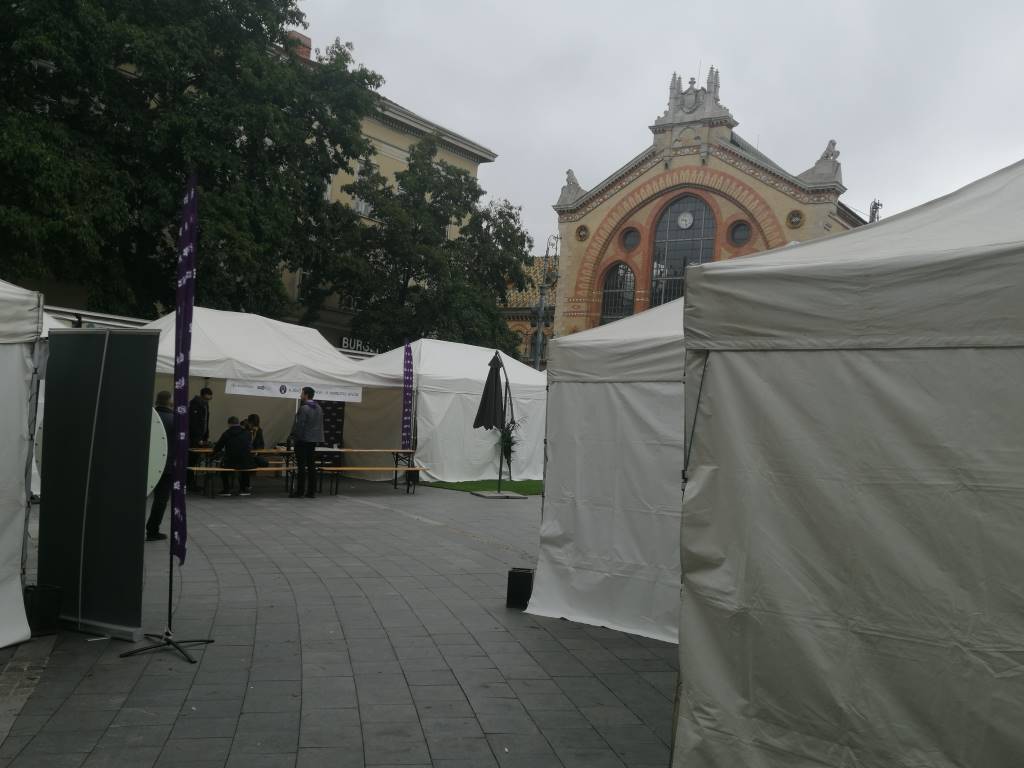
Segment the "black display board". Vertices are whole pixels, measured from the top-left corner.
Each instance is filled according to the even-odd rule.
[[[140,640],[148,457],[150,443],[152,398],[159,335],[157,331],[128,329],[124,330],[75,329],[55,330],[50,333],[43,434],[39,548],[39,584],[61,587],[61,620],[76,628],[131,640]]]

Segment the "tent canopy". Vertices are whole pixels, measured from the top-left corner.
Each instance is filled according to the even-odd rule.
[[[42,294],[24,289],[7,282],[0,281],[0,343],[34,343],[41,335],[43,324]]]
[[[316,329],[273,320],[258,315],[194,307],[190,370],[191,376],[252,381],[317,382],[328,384],[350,384],[359,371],[359,364],[335,350]],[[156,368],[159,373],[173,373],[174,358],[175,312],[145,325],[161,331]]]
[[[673,766],[857,765],[866,768],[1017,765],[1024,750],[1024,680],[1016,660],[1024,633],[1024,601],[1021,590],[1024,489],[1024,415],[1019,386],[1024,377],[1024,164],[1018,163],[940,199],[867,228],[771,254],[698,267],[688,273],[686,418],[694,434],[681,531],[680,685]]]
[[[548,375],[551,381],[590,381],[594,382],[629,381],[683,381],[684,369],[682,349],[683,329],[683,298],[599,327],[552,340],[549,349]]]
[[[416,460],[427,468],[424,479],[456,482],[498,478],[497,432],[472,428],[494,350],[465,344],[427,339],[411,342],[414,370],[416,438]],[[345,438],[347,446],[355,448],[374,448],[398,445],[400,441],[401,400],[404,365],[404,346],[358,363],[361,370],[352,380],[372,389],[364,390],[362,403],[346,410]],[[516,420],[523,424],[516,434],[518,441],[512,461],[513,479],[541,479],[543,475],[546,375],[501,354],[509,378]],[[363,459],[357,454],[350,456],[350,464],[356,465]]]
[[[30,634],[25,614],[22,591],[21,562],[25,536],[27,489],[26,474],[32,438],[31,423],[35,404],[32,392],[35,381],[34,345],[40,337],[43,325],[43,298],[41,294],[0,281],[0,390],[4,395],[0,404],[0,429],[5,438],[0,444],[0,647],[27,640]]]
[[[529,612],[617,629],[670,642],[677,639],[679,607],[679,471],[683,462],[683,303],[681,299],[607,325],[553,340],[550,345],[546,477],[540,551]]]
[[[415,387],[422,390],[435,390],[480,395],[495,350],[467,344],[429,339],[420,339],[410,344],[413,356]],[[397,348],[360,362],[359,382],[369,386],[403,386],[404,347]],[[546,375],[500,352],[499,352],[514,395],[543,393],[546,387]]]
[[[878,223],[770,253],[703,265],[688,270],[687,343],[688,349],[801,349],[990,346],[1024,345],[1024,215],[1020,212],[1024,193],[1024,164],[1023,160],[948,195]]]

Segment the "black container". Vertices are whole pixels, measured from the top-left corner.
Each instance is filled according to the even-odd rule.
[[[57,587],[44,585],[26,585],[24,589],[24,598],[26,614],[32,636],[35,637],[56,634],[58,630],[60,605],[61,601],[61,589]]]
[[[528,568],[512,568],[508,573],[506,607],[521,610],[526,610],[532,593],[534,569]]]

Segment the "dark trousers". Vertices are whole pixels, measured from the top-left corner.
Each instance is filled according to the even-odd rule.
[[[164,473],[153,490],[153,500],[149,516],[146,525],[146,530],[147,534],[158,534],[171,493],[172,485],[172,473]]]
[[[295,493],[299,495],[315,495],[316,488],[315,442],[297,442],[295,444],[295,453],[297,468],[296,486]]]
[[[238,479],[239,492],[246,492],[249,490],[251,477],[249,472],[237,472],[233,473]],[[219,473],[221,476],[223,492],[230,492],[231,488],[231,481],[232,473]]]

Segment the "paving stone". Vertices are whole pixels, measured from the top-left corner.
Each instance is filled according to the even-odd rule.
[[[667,765],[678,664],[676,647],[609,630],[532,616],[503,607],[508,567],[534,564],[540,505],[528,501],[496,519],[468,495],[424,488],[415,496],[394,493],[389,485],[342,481],[340,493],[299,506],[278,497],[279,485],[267,482],[247,504],[227,504],[196,498],[190,506],[190,558],[181,572],[184,591],[175,617],[177,635],[211,636],[218,642],[196,650],[197,666],[164,652],[120,660],[118,643],[91,643],[72,633],[56,636],[44,671],[0,751],[0,768],[33,766],[29,758],[73,766],[301,768],[398,765],[452,768]],[[161,623],[166,592],[166,559],[147,560],[145,625]]]

